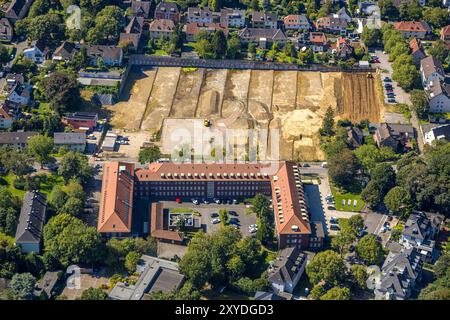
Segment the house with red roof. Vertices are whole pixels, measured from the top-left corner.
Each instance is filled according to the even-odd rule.
[[[410,38],[415,37],[419,39],[425,39],[432,31],[428,24],[424,21],[402,21],[394,24],[394,28],[399,31],[404,37],[409,39]]]

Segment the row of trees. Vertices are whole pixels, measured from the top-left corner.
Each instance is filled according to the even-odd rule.
[[[394,28],[392,24],[385,24],[382,28],[382,40],[385,51],[389,53],[389,59],[392,63],[393,70],[392,77],[403,89],[410,90],[419,86],[420,82],[419,73],[410,54],[410,50],[408,44],[402,34]]]
[[[235,36],[231,36],[227,39],[223,31],[221,30],[217,30],[213,33],[209,33],[206,31],[202,31],[198,33],[195,37],[196,42],[194,46],[195,50],[201,58],[210,59],[222,59],[224,58],[235,59],[240,57],[241,50],[241,46],[240,39]]]

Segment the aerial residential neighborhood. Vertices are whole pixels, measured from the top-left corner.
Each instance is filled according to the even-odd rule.
[[[92,1],[8,0],[1,3],[0,45],[0,302],[11,300],[147,300],[237,300],[251,304],[263,300],[288,300],[295,305],[317,300],[450,300],[450,2],[445,0],[306,1],[220,1],[102,0]]]

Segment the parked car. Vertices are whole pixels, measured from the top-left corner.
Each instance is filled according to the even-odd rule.
[[[214,199],[214,201],[216,204],[220,204],[221,202],[221,200],[219,199]]]
[[[394,99],[388,99],[388,102],[391,103],[396,103],[396,100]]]
[[[340,230],[340,226],[336,224],[331,224],[330,226],[330,230],[340,231],[338,230]]]
[[[311,166],[307,163],[305,163],[301,166],[305,167],[309,167]]]
[[[174,200],[178,203],[181,203],[182,202],[181,198],[177,198]]]
[[[239,219],[235,218],[230,218],[229,220],[230,224],[239,224],[240,223]]]
[[[238,216],[238,213],[235,211],[228,211],[228,214],[234,216]]]
[[[339,221],[340,220],[336,217],[330,217],[330,223],[333,224],[337,224]]]
[[[209,203],[206,199],[202,199],[202,202],[205,204],[209,204]]]
[[[218,218],[215,218],[211,220],[212,225],[213,224],[217,224],[221,222],[222,221]]]
[[[218,213],[211,213],[210,216],[212,218],[218,217]]]
[[[200,204],[198,203],[200,202],[196,199],[192,199],[192,203],[196,205]]]

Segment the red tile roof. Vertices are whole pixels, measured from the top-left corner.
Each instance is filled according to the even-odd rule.
[[[183,180],[207,179],[222,180],[228,180],[232,178],[255,180],[270,179],[270,164],[257,164],[239,163],[223,164],[214,163],[210,164],[202,163],[195,164],[159,163],[151,163],[147,169],[137,169],[135,174],[137,181],[152,181]]]
[[[175,231],[167,230],[163,229],[163,203],[156,202],[151,204],[151,236],[155,238],[167,240],[171,240],[179,242],[182,242],[184,238],[183,233]]]
[[[228,33],[228,27],[219,23],[198,23],[192,22],[194,23],[188,23],[185,30],[186,34],[192,36],[203,30],[209,31],[213,31],[222,30],[226,36]]]
[[[272,201],[274,208],[276,226],[278,234],[310,234],[311,232],[308,215],[308,211],[304,194],[303,188],[298,170],[298,166],[290,162],[287,162],[282,164],[278,172],[272,178]]]
[[[430,30],[429,26],[425,23],[421,21],[402,21],[394,24],[395,29],[399,30],[400,31],[412,31],[425,32],[429,32]]]
[[[131,232],[132,207],[133,201],[134,171],[134,165],[129,163],[115,162],[105,163],[104,168],[100,203],[98,223],[98,231],[103,233],[116,232],[127,233]]]

